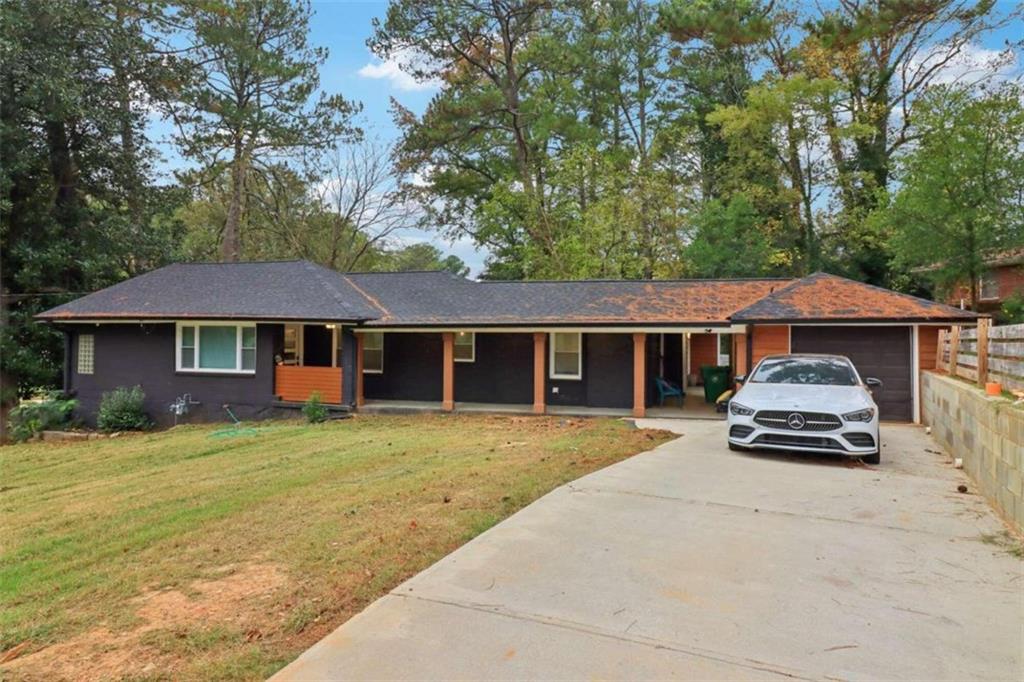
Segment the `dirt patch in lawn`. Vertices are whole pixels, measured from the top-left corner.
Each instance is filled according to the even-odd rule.
[[[281,617],[273,606],[275,596],[287,583],[287,575],[273,564],[238,565],[221,568],[222,577],[194,581],[184,589],[152,589],[133,600],[139,624],[130,630],[114,632],[103,625],[62,642],[5,663],[6,671],[23,679],[112,679],[157,674],[173,667],[178,657],[206,640],[216,644],[225,637],[240,636],[248,641],[261,638],[278,627]]]
[[[552,489],[674,437],[666,432],[640,430],[621,420],[475,415],[365,416],[318,425],[281,421],[252,435],[227,439],[211,437],[220,426],[182,426],[166,432],[80,442],[18,445],[0,449],[0,467],[4,471],[5,543],[0,559],[0,648],[0,679],[263,680],[388,590]]]

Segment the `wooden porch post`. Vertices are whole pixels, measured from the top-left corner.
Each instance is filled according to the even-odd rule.
[[[535,332],[533,336],[534,345],[533,370],[533,414],[546,414],[545,371],[546,333],[542,332]]]
[[[633,333],[633,416],[637,418],[645,417],[646,393],[645,377],[646,373],[645,363],[646,357],[646,333]]]
[[[365,402],[364,395],[363,366],[363,358],[364,338],[363,334],[355,334],[356,343],[355,354],[355,402],[357,409],[363,406]]]
[[[442,332],[443,346],[443,383],[442,410],[450,412],[454,410],[454,332]]]

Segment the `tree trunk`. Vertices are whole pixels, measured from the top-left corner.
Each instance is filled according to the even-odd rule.
[[[239,141],[235,146],[234,155],[231,166],[231,186],[228,210],[222,237],[221,255],[224,262],[237,262],[240,258],[240,226],[245,204],[245,179],[247,168],[247,160],[243,151],[242,145]]]

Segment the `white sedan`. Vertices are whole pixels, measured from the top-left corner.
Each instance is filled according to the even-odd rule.
[[[747,377],[736,377],[743,387],[730,400],[728,412],[728,443],[731,450],[758,448],[799,451],[838,453],[858,457],[867,463],[878,464],[880,460],[879,416],[870,388],[881,389],[881,380],[870,378],[862,379],[849,359],[843,356],[806,354],[768,356],[762,359]]]

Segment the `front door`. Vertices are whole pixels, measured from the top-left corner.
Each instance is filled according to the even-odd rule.
[[[328,367],[332,366],[333,340],[333,330],[324,325],[306,324],[303,331],[303,365],[310,366]]]

